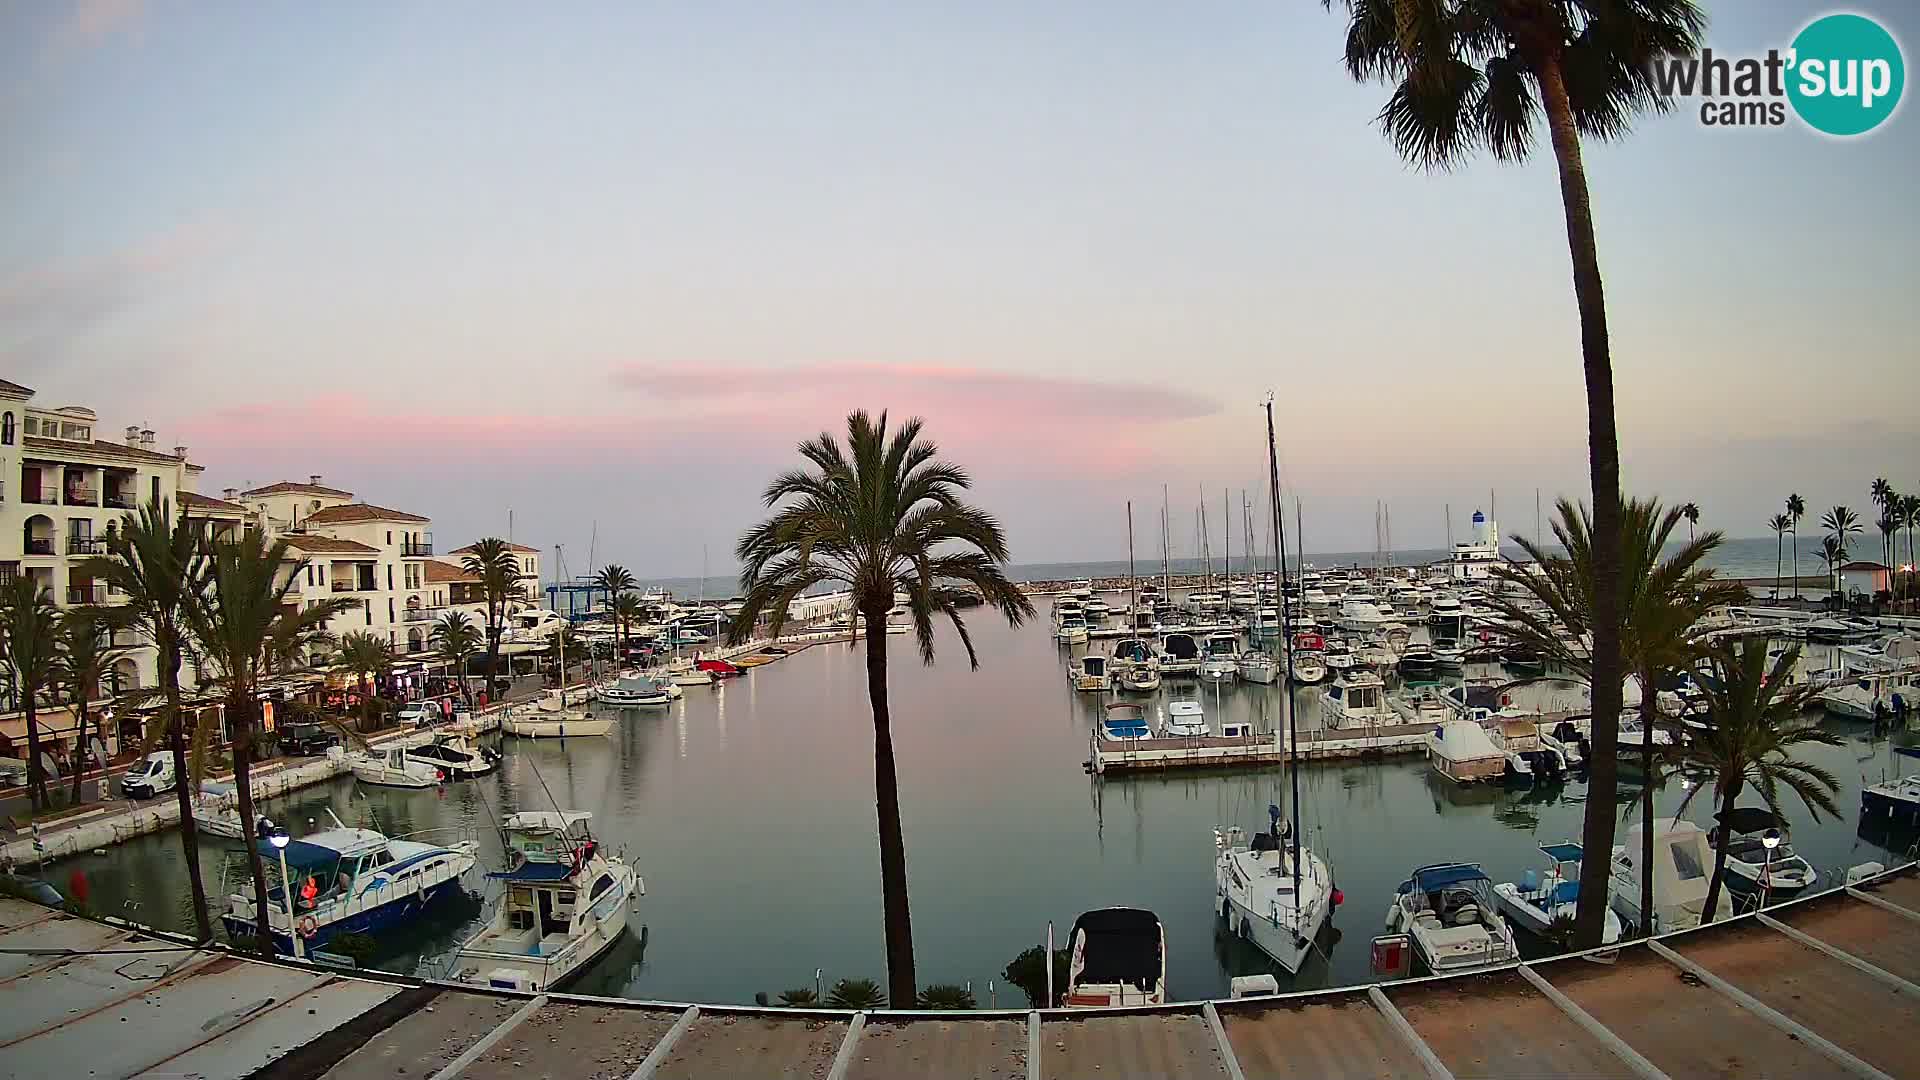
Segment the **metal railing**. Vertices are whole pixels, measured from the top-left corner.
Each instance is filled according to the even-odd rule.
[[[70,536],[67,541],[66,550],[68,555],[96,555],[105,554],[107,550],[106,541],[102,538],[79,536]]]
[[[420,539],[403,539],[401,555],[406,556],[432,556],[434,552],[434,547],[431,535]]]
[[[22,495],[21,502],[40,505],[57,505],[59,500],[55,493],[45,490],[37,492],[29,492]]]
[[[410,623],[432,622],[437,620],[440,615],[448,609],[444,607],[422,607],[406,609],[403,614],[403,621]]]
[[[51,538],[27,538],[24,543],[24,554],[29,555],[35,555],[50,556],[55,554],[55,541]]]

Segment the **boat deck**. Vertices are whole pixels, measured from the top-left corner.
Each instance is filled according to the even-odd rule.
[[[0,900],[0,1077],[181,1075],[289,1080],[624,1078],[746,1076],[844,1080],[902,1076],[1026,1078],[1210,1077],[1249,1080],[1307,1077],[1632,1076],[1920,1076],[1920,1048],[1908,1031],[1920,1005],[1920,877],[1910,865],[1856,889],[1836,891],[1593,957],[1567,957],[1469,975],[1282,996],[1125,1010],[948,1013],[811,1011],[638,1002],[567,995],[527,996],[236,956],[121,924],[90,921],[15,900]]]

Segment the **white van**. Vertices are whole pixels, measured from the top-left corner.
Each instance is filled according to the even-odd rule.
[[[138,799],[149,798],[174,790],[178,783],[170,751],[157,751],[150,754],[142,761],[134,765],[121,779],[122,795]]]

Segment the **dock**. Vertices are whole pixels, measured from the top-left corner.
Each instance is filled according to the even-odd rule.
[[[1712,925],[1598,951],[1467,974],[1310,992],[1122,1009],[942,1012],[806,1010],[515,993],[236,955],[114,920],[96,921],[9,899],[0,904],[0,1077],[168,1075],[265,1080],[369,1080],[403,1075],[440,1080],[571,1077],[611,1080],[749,1075],[802,1077],[1199,1078],[1562,1076],[1713,1077],[1774,1075],[1885,1078],[1920,1075],[1920,1048],[1910,1024],[1920,1012],[1920,873],[1912,863],[1857,883]]]
[[[1112,740],[1093,734],[1086,771],[1102,774],[1173,769],[1233,768],[1283,763],[1287,758],[1290,745],[1284,729],[1246,739],[1221,736]],[[1319,729],[1300,733],[1299,758],[1305,761],[1337,760],[1424,753],[1426,736],[1435,728],[1431,723],[1372,726],[1352,729]]]

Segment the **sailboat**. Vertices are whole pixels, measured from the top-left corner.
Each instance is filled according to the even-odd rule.
[[[1298,826],[1284,822],[1278,805],[1268,805],[1269,830],[1254,835],[1250,844],[1239,844],[1240,828],[1215,829],[1216,908],[1230,931],[1253,944],[1291,974],[1297,974],[1312,951],[1314,942],[1343,898],[1324,859],[1302,845]],[[1275,519],[1275,561],[1280,582],[1284,583],[1286,574],[1283,525],[1278,500],[1277,453],[1270,396],[1267,407],[1270,483]],[[1283,699],[1287,714],[1291,801],[1297,819],[1301,805],[1294,715],[1289,695]]]

